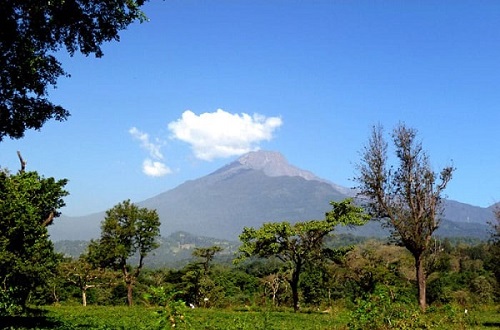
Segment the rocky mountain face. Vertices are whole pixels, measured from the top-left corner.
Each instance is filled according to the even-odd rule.
[[[180,230],[193,234],[231,240],[236,240],[244,227],[259,227],[263,222],[280,221],[300,221],[323,218],[325,212],[330,209],[329,201],[338,201],[355,195],[354,191],[337,185],[317,177],[312,173],[289,164],[279,152],[258,151],[243,155],[237,160],[204,177],[186,182],[173,189],[136,204],[140,206],[158,210],[162,224],[161,231],[163,237]],[[447,200],[445,204],[444,222],[438,233],[442,236],[464,236],[486,238],[487,224],[493,217],[493,208],[482,208]],[[100,237],[100,223],[104,218],[104,212],[75,218],[61,217],[50,229],[51,237],[55,240],[83,240]],[[348,232],[364,236],[382,236],[388,233],[376,223],[372,223]],[[339,231],[346,232],[347,228]]]

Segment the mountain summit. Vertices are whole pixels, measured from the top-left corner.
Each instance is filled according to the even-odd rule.
[[[298,168],[289,164],[288,162],[282,154],[278,152],[268,151],[253,151],[255,152],[250,152],[240,157],[236,162],[241,164],[245,168],[263,171],[267,176],[274,177],[283,176],[300,177],[309,180],[323,181],[318,178],[312,173]]]

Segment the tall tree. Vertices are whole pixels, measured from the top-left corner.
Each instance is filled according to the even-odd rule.
[[[65,48],[71,56],[78,51],[85,55],[93,54],[97,57],[104,55],[101,46],[104,42],[120,39],[118,33],[136,20],[144,21],[145,17],[140,8],[146,0],[117,0],[113,1],[97,0],[78,1],[72,0],[37,1],[33,0],[5,0],[1,2],[0,21],[0,142],[4,137],[21,138],[27,129],[40,129],[45,122],[51,118],[61,121],[68,119],[69,112],[61,106],[51,103],[47,98],[49,86],[56,86],[57,79],[61,76],[67,75],[54,54]]]
[[[153,250],[158,247],[157,239],[160,234],[160,221],[156,210],[150,210],[146,208],[140,208],[128,200],[118,204],[106,212],[106,216],[101,226],[101,238],[96,241],[91,241],[88,253],[88,259],[95,264],[104,267],[109,267],[117,269],[122,272],[124,281],[127,287],[127,302],[130,307],[133,303],[133,288],[138,277],[144,265],[144,258]],[[132,266],[130,262],[133,256],[138,256],[138,262],[136,266]]]
[[[392,137],[398,166],[394,169],[389,162],[387,152],[388,145],[384,138],[382,125],[374,127],[370,138],[362,153],[361,163],[357,167],[359,175],[355,178],[359,185],[361,195],[367,198],[373,215],[380,219],[385,219],[390,227],[414,257],[418,292],[418,302],[423,311],[426,307],[426,279],[423,259],[430,242],[432,235],[439,225],[440,221],[442,193],[451,179],[454,169],[451,165],[443,168],[439,175],[432,170],[427,153],[423,150],[421,142],[417,141],[417,131],[400,123],[393,131]]]
[[[242,243],[239,249],[235,263],[254,256],[265,258],[275,256],[284,263],[290,270],[291,274],[288,280],[292,291],[293,307],[296,312],[299,308],[299,285],[300,275],[306,264],[313,265],[325,256],[323,244],[324,238],[338,225],[363,225],[367,219],[363,209],[352,204],[352,199],[339,202],[331,202],[332,210],[326,213],[326,220],[313,220],[292,224],[288,222],[266,223],[257,229],[245,227],[242,233],[239,237]]]
[[[14,175],[4,170],[0,170],[0,314],[8,312],[1,308],[9,306],[24,308],[30,292],[38,286],[42,285],[54,276],[55,270],[59,259],[54,251],[52,243],[49,238],[47,228],[60,213],[58,210],[65,205],[63,199],[68,193],[63,189],[68,180],[58,180],[42,177],[36,172],[22,170]]]

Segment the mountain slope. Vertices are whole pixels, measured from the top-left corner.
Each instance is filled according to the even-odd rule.
[[[444,213],[443,217],[450,220],[454,221],[454,222],[483,224],[483,225],[492,220],[492,208],[484,208],[463,203],[451,200],[444,200]]]
[[[355,194],[352,190],[336,185],[317,177],[312,173],[290,165],[279,152],[259,151],[245,154],[237,160],[204,177],[186,182],[173,189],[139,203],[140,206],[158,210],[161,221],[161,234],[165,236],[177,231],[184,231],[194,234],[231,240],[235,240],[245,226],[258,227],[264,222],[287,221],[300,221],[324,218],[324,213],[330,209],[329,201],[338,201]],[[484,238],[487,234],[487,222],[493,219],[493,208],[481,208],[453,201],[446,200],[443,225],[437,233],[441,236],[467,236]],[[79,240],[99,237],[100,231],[100,223],[104,217],[104,212],[76,218],[62,217],[50,229],[51,237],[55,240]],[[348,232],[364,236],[381,236],[387,233],[374,223]]]

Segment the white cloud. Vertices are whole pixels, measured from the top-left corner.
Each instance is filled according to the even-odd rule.
[[[210,160],[221,157],[227,157],[235,155],[240,155],[250,151],[257,150],[260,142],[272,140],[274,131],[282,125],[282,121],[280,117],[267,117],[257,114],[251,116],[245,113],[239,114],[233,114],[226,112],[219,108],[216,112],[208,113],[203,113],[198,116],[190,110],[184,112],[181,118],[168,124],[168,128],[172,133],[173,138],[189,143],[196,157],[203,160]]]
[[[149,154],[150,158],[146,158],[143,162],[143,173],[149,176],[159,177],[172,173],[171,169],[164,163],[159,160],[163,160],[163,155],[160,150],[163,143],[157,139],[155,143],[150,141],[148,134],[140,131],[135,127],[132,127],[129,131],[133,138],[140,141],[142,148],[146,150]]]
[[[151,160],[151,159],[148,158],[144,160],[143,165],[143,173],[149,176],[158,177],[159,177],[172,173],[171,169],[161,162]]]
[[[135,127],[132,127],[129,131],[129,132],[132,136],[133,137],[141,142],[141,147],[148,151],[151,157],[155,159],[163,159],[163,156],[160,150],[162,144],[159,140],[155,143],[149,141],[149,135],[140,131]]]

